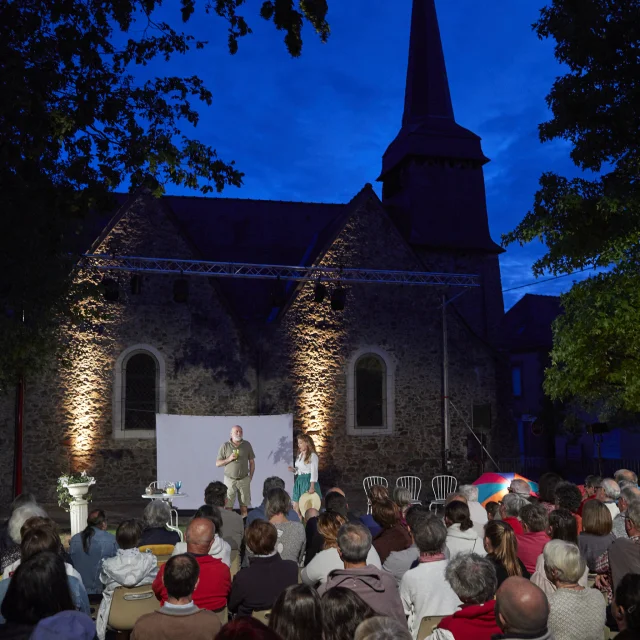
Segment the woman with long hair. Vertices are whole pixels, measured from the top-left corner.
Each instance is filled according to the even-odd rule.
[[[582,514],[582,530],[579,535],[578,544],[581,553],[587,563],[589,571],[596,572],[596,560],[607,551],[616,538],[612,532],[613,525],[610,509],[598,499],[584,502]]]
[[[368,502],[372,505],[378,502],[381,502],[389,499],[389,495],[388,488],[381,485],[374,485],[369,488],[368,495]],[[367,514],[360,517],[361,522],[368,528],[372,536],[373,537],[377,536],[382,530],[381,526],[377,523],[372,514]]]
[[[517,541],[515,533],[509,524],[499,520],[491,520],[485,525],[484,536],[484,548],[489,559],[495,567],[498,580],[498,587],[509,577],[515,576],[530,577],[529,573],[517,556]]]
[[[323,640],[352,640],[356,630],[361,622],[376,615],[375,611],[352,590],[342,587],[333,587],[323,594],[321,599],[324,625],[324,631]]]
[[[451,559],[460,553],[475,553],[481,556],[485,555],[482,538],[481,540],[473,526],[468,505],[460,500],[455,500],[446,505],[445,510],[444,522],[447,527],[447,536],[446,545],[449,550]]]
[[[403,551],[411,546],[413,541],[406,527],[402,524],[400,510],[396,503],[389,499],[373,503],[373,516],[375,520],[380,526],[382,530],[373,540],[373,545],[379,556],[381,563],[384,563],[388,556],[395,551]]]
[[[314,589],[306,585],[295,584],[288,587],[281,593],[272,609],[269,621],[269,627],[283,640],[309,640],[319,637],[323,628],[323,614],[320,597]]]
[[[549,525],[547,531],[548,536],[553,540],[561,540],[578,546],[578,535],[576,519],[572,513],[566,509],[556,509],[549,514]],[[535,571],[531,577],[531,582],[535,584],[543,590],[548,597],[556,591],[555,585],[549,580],[544,568],[544,554],[540,554],[537,560]],[[579,582],[580,586],[584,587],[588,586],[588,567]]]
[[[297,445],[299,454],[295,462],[295,467],[289,467],[289,471],[292,471],[295,475],[295,480],[292,497],[293,507],[296,512],[302,518],[299,507],[299,500],[302,495],[306,493],[316,493],[321,499],[321,493],[318,481],[319,458],[315,446],[313,439],[307,434],[304,433],[297,436]]]

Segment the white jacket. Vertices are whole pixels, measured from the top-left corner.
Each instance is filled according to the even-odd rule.
[[[481,556],[485,556],[486,552],[483,545],[483,539],[479,537],[477,532],[472,528],[465,531],[460,531],[461,524],[453,524],[447,530],[446,545],[450,553],[450,559],[461,553],[475,553]]]
[[[124,550],[118,549],[116,556],[103,560],[100,579],[104,586],[103,597],[96,622],[97,633],[99,640],[105,640],[107,625],[113,593],[118,586],[132,587],[149,584],[153,582],[158,572],[157,559],[150,551],[142,553],[136,548]]]
[[[230,545],[216,534],[212,545],[209,551],[209,555],[219,559],[230,568],[231,564],[231,549]],[[172,554],[173,556],[187,553],[187,542],[178,542],[174,547]]]

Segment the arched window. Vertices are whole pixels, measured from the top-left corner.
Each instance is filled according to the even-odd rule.
[[[136,345],[125,350],[117,360],[115,374],[113,412],[114,434],[116,438],[155,438],[156,413],[166,413],[165,360],[158,350],[148,345]]]
[[[351,435],[384,435],[393,433],[393,426],[395,406],[394,366],[388,355],[378,347],[366,347],[353,354],[348,367],[347,391],[348,397],[347,420],[347,432]]]

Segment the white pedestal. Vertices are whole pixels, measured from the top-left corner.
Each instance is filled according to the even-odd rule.
[[[71,536],[80,532],[86,528],[88,515],[88,502],[85,497],[89,490],[89,484],[80,484],[70,485],[68,488],[72,498],[69,506],[70,508]]]

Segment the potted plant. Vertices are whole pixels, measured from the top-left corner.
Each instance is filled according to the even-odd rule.
[[[92,497],[90,493],[88,493],[90,486],[96,483],[95,478],[88,476],[86,471],[82,471],[81,473],[69,474],[59,477],[57,483],[57,488],[58,504],[68,512],[70,511],[70,506],[71,502],[78,498],[86,500],[87,502],[91,501]]]

